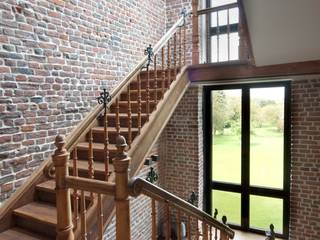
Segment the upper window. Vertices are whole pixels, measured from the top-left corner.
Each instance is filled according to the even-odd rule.
[[[239,35],[238,31],[239,27],[239,9],[237,4],[237,0],[212,0],[207,2],[207,8],[211,8],[212,12],[207,15],[207,23],[206,27],[207,39],[206,43],[207,47],[207,62],[222,62],[235,60],[239,60]]]

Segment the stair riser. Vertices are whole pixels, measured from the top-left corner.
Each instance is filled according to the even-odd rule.
[[[103,151],[94,149],[93,152],[94,161],[104,162],[104,153]],[[84,149],[78,149],[78,157],[79,159],[88,160],[88,151]],[[112,150],[109,150],[109,158],[110,160],[114,158],[116,155],[116,151]]]
[[[29,218],[17,215],[15,215],[15,221],[16,225],[20,227],[28,230],[35,233],[42,234],[48,237],[53,238],[56,236],[56,226],[50,225],[52,224],[47,224],[43,222],[38,222]]]
[[[130,93],[130,97],[131,101],[138,101],[138,97],[139,95],[137,91]],[[147,92],[145,91],[141,91],[141,101],[146,101],[147,99]],[[151,101],[155,100],[155,91],[150,91],[149,94],[149,100]],[[122,101],[127,101],[128,97],[128,96],[127,92],[121,94],[120,99]],[[157,99],[160,100],[162,98],[161,89],[158,89],[157,92]]]
[[[157,84],[155,84],[155,80],[154,79],[150,79],[149,82],[149,88],[152,89],[156,88],[157,85],[157,88],[161,88],[162,90],[162,84],[164,84],[164,90],[168,87],[167,79],[166,77],[164,83],[162,78],[158,76],[157,79]],[[138,83],[137,81],[130,83],[130,89],[133,90],[138,90]],[[141,89],[146,89],[147,87],[147,80],[141,80]]]
[[[111,127],[115,127],[116,125],[116,120],[115,116],[108,116],[108,126]],[[128,126],[128,122],[127,117],[120,117],[120,123],[121,127],[126,127]],[[132,126],[133,128],[137,128],[138,126],[138,117],[132,117]],[[146,121],[147,120],[146,116],[141,116],[141,124],[143,125]],[[100,122],[100,126],[103,126],[103,117],[102,120]]]
[[[104,133],[102,132],[93,132],[93,136],[94,142],[100,143],[104,143]],[[115,132],[109,132],[108,134],[109,140],[109,144],[115,144],[116,142],[117,133]],[[126,131],[124,132],[120,132],[120,134],[126,138],[128,141],[128,132]],[[135,132],[132,132],[132,139],[134,139],[137,135],[139,133]]]
[[[121,104],[123,105],[119,106],[119,112],[122,113],[127,113],[128,111],[128,105],[126,104]],[[138,113],[138,104],[131,104],[131,113]],[[144,102],[142,103],[141,104],[141,113],[146,113],[146,103]],[[114,105],[112,105],[110,109],[111,114],[112,113],[116,113],[116,106]],[[154,110],[155,106],[155,103],[151,102],[149,104],[151,110]]]

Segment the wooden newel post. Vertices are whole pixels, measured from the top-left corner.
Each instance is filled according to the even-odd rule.
[[[130,227],[130,214],[129,203],[128,180],[128,171],[130,159],[124,149],[127,147],[126,141],[124,137],[119,135],[116,140],[117,154],[115,158],[113,159],[113,163],[115,171],[115,178],[116,188],[115,192],[116,214],[116,240],[130,240],[131,236]]]
[[[192,64],[199,64],[199,32],[198,7],[198,0],[192,0]]]
[[[65,180],[68,175],[68,166],[69,154],[65,148],[65,141],[62,135],[58,135],[55,140],[55,146],[57,147],[52,158],[55,167],[56,189],[56,196],[57,218],[57,233],[56,240],[74,240],[73,228],[72,219],[72,214],[70,198],[70,190],[66,188],[65,184]]]

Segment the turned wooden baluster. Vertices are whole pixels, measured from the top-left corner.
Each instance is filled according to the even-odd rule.
[[[148,67],[147,70],[147,75],[146,90],[146,108],[147,120],[149,119],[150,109],[150,72]]]
[[[157,238],[157,233],[156,218],[156,208],[155,199],[153,199],[151,200],[151,204],[152,214],[151,212],[152,218],[152,240],[156,240]]]
[[[127,90],[128,94],[127,101],[127,107],[128,123],[128,144],[129,148],[131,147],[132,137],[132,118],[131,101],[131,96],[130,98],[131,93],[130,88],[130,84],[128,84]]]
[[[74,215],[73,224],[74,224],[74,228],[77,228],[77,222],[79,219],[78,211],[79,209],[79,198],[78,191],[79,190],[75,189],[74,188],[72,197],[73,195],[74,212],[73,210]],[[77,159],[78,161],[77,152],[77,147],[75,147],[73,151],[73,167],[72,172],[73,176],[77,177],[78,176],[78,172]]]
[[[203,220],[202,225],[202,230],[203,240],[208,240],[208,230],[207,225]]]
[[[170,39],[168,40],[167,51],[167,69],[168,73],[167,84],[168,88],[170,88],[171,80],[171,58],[170,43]]]
[[[217,240],[218,238],[218,232],[216,227],[215,230],[214,240]]]
[[[88,158],[88,176],[90,179],[94,179],[94,163],[93,146],[93,138],[92,129],[90,129],[89,134],[89,141]],[[93,193],[92,191],[90,194],[91,202],[92,202],[94,198]]]
[[[197,217],[196,220],[196,239],[199,240],[199,223]]]
[[[166,234],[165,238],[166,240],[170,240],[171,238],[171,224],[170,211],[170,207],[168,202],[166,202]]]
[[[105,108],[104,115],[104,154],[105,172],[105,180],[108,181],[109,175],[109,151],[108,147],[109,143],[108,128],[108,123],[107,112]]]
[[[164,63],[165,59],[164,48],[163,46],[161,53],[162,64],[161,66],[162,74],[161,89],[162,98],[163,98],[165,90],[165,61]]]
[[[192,64],[199,64],[199,34],[198,17],[198,0],[192,0]]]
[[[120,113],[119,115],[120,109],[119,102],[119,98],[120,97],[116,98],[116,118],[115,123],[117,135],[118,137],[120,134]]]
[[[103,240],[104,229],[103,218],[103,213],[102,198],[101,194],[98,194],[98,232],[99,240]]]
[[[141,104],[141,80],[140,75],[139,73],[137,77],[138,85],[138,100],[137,98],[138,102],[138,132],[140,135],[141,129],[141,113],[142,109]]]
[[[179,71],[181,71],[182,63],[182,27],[180,27],[179,30]]]
[[[56,197],[57,219],[57,227],[56,229],[57,233],[56,240],[74,240],[73,228],[72,219],[72,214],[70,196],[70,190],[65,187],[65,180],[68,175],[68,166],[69,154],[65,148],[65,141],[62,136],[58,135],[55,139],[55,143],[56,149],[52,158],[53,163],[55,168],[56,190]]]
[[[173,42],[174,48],[173,52],[174,57],[173,55],[174,65],[174,75],[173,80],[175,80],[177,75],[177,35],[178,34],[174,33],[174,44]]]
[[[181,224],[181,213],[180,209],[178,209],[177,216],[177,228],[178,240],[182,240]]]
[[[155,107],[157,104],[158,97],[157,93],[157,89],[158,91],[157,86],[157,55],[154,55],[154,85],[155,93],[154,97],[155,101]]]
[[[186,23],[183,27],[183,65],[186,65]]]
[[[83,189],[81,192],[80,206],[81,218],[81,239],[83,240],[87,240],[87,234],[86,217],[86,210],[85,195]]]
[[[128,171],[130,160],[125,151],[127,145],[124,137],[119,135],[116,140],[117,154],[113,161],[115,172],[115,194],[116,216],[116,240],[130,240],[131,233],[130,232],[130,217],[129,200],[128,177]]]

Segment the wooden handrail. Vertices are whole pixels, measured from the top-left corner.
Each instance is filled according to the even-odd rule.
[[[65,179],[65,183],[67,188],[82,190],[90,192],[98,193],[108,195],[114,195],[115,191],[115,183],[108,182],[104,181],[91,179],[80,177],[67,176]]]
[[[169,203],[177,208],[192,215],[198,219],[206,222],[206,223],[223,231],[233,240],[234,235],[234,231],[226,225],[216,220],[206,213],[200,210],[191,204],[178,197],[147,181],[141,178],[133,178],[129,183],[129,195],[136,197],[142,194],[146,195],[152,198],[162,201],[171,202]]]

